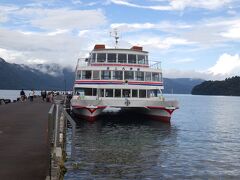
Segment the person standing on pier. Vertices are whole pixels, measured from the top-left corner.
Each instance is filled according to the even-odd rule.
[[[42,91],[41,92],[42,100],[45,101],[46,99],[47,94],[46,90]]]
[[[33,100],[34,94],[34,90],[32,90],[29,92],[29,96],[31,103]]]
[[[25,99],[25,93],[23,89],[20,91],[21,102],[23,102]]]

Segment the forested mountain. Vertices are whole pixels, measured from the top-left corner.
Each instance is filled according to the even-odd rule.
[[[235,76],[235,77],[225,79],[224,81],[205,81],[200,84],[196,86],[192,89],[192,94],[197,95],[221,95],[236,96],[240,96],[240,78],[239,76]]]
[[[164,78],[164,93],[167,93],[172,94],[170,93],[179,94],[190,94],[192,90],[193,87],[203,82],[205,80],[200,79],[182,78],[168,79],[170,78]]]
[[[65,90],[65,81],[66,83],[66,89],[71,90],[73,86],[74,80],[74,73],[72,69],[67,68],[63,68],[56,64],[40,64],[27,66],[25,65],[14,64],[8,63],[4,60],[0,58],[0,89],[36,89],[40,90],[44,89],[51,90]],[[184,78],[180,78],[174,79],[164,78],[164,93],[190,94],[192,89],[195,85],[199,84],[204,80],[196,79]]]
[[[34,68],[24,65],[14,64],[8,63],[1,58],[0,59],[0,89],[36,89],[40,90],[44,89],[51,90],[64,90],[65,88],[65,81],[66,83],[66,88],[67,90],[71,90],[73,85],[74,77],[74,72],[70,69],[66,68],[62,68],[59,66],[53,63],[54,69],[56,72],[54,75],[43,72],[41,68],[39,67]],[[49,65],[48,67],[44,67],[45,69],[49,67],[48,71],[52,73],[54,72],[50,67]]]

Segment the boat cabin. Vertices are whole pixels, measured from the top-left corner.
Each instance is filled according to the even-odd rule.
[[[127,64],[131,64],[148,65],[148,53],[147,51],[143,51],[142,47],[138,46],[134,46],[130,49],[109,49],[105,48],[105,45],[98,45],[100,44],[96,45],[95,46],[93,50],[90,54],[90,58],[86,59],[89,64],[99,64],[108,63]]]
[[[102,89],[93,88],[89,88],[77,87],[79,88],[75,88],[75,92],[74,93],[75,95],[84,96],[94,96],[112,98],[147,98],[160,97],[161,95],[161,93],[159,89],[119,89],[101,88]]]

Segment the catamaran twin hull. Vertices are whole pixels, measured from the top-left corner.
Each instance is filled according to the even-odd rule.
[[[138,46],[134,46],[129,49],[117,48],[117,43],[118,37],[116,37],[116,44],[115,48],[107,48],[102,44],[96,44],[87,58],[79,59],[76,68],[76,72],[75,81],[73,89],[73,96],[71,103],[72,112],[86,118],[91,121],[94,121],[98,115],[99,115],[104,111],[114,108],[130,111],[134,111],[137,113],[145,114],[162,121],[169,122],[173,111],[178,108],[177,101],[166,101],[163,97],[162,90],[164,89],[163,84],[163,79],[161,65],[161,61],[153,62],[149,60],[147,51],[144,51],[142,47]]]
[[[163,101],[155,100],[157,101],[150,100],[152,101],[144,100],[137,100],[121,99],[115,100],[117,99],[111,100],[112,99],[104,100],[86,100],[72,99],[72,112],[80,117],[89,121],[95,121],[100,114],[107,111],[114,111],[114,109],[118,110],[122,110],[127,112],[130,111],[140,114],[147,115],[150,119],[157,120],[164,122],[170,122],[171,116],[174,110],[178,109],[178,105],[177,101]]]

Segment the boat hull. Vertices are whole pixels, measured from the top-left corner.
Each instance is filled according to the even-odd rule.
[[[129,112],[136,114],[138,114],[142,115],[148,120],[152,120],[159,121],[167,123],[170,123],[171,117],[174,110],[178,108],[172,108],[168,109],[167,107],[158,106],[160,107],[155,106],[153,107],[145,107],[127,108],[123,108],[123,111],[127,114]]]
[[[177,108],[171,108],[171,109],[164,107],[147,107],[146,115],[150,117],[151,119],[164,122],[169,123],[170,123],[171,118],[173,111]]]
[[[123,112],[127,114],[130,112],[132,113],[144,115],[147,118],[145,119],[159,121],[167,123],[170,123],[171,117],[172,114],[175,109],[167,109],[163,107],[138,107],[134,108],[130,107],[132,108],[122,108],[122,112]],[[72,112],[81,119],[83,119],[92,122],[96,121],[98,116],[101,115],[106,107],[91,108],[87,107],[72,107]],[[116,112],[109,112],[107,113],[112,113],[116,116]]]
[[[100,106],[102,107],[95,107],[79,106],[72,106],[72,112],[81,119],[83,119],[91,122],[96,121],[97,115],[98,117],[101,113],[105,108],[106,107]]]

